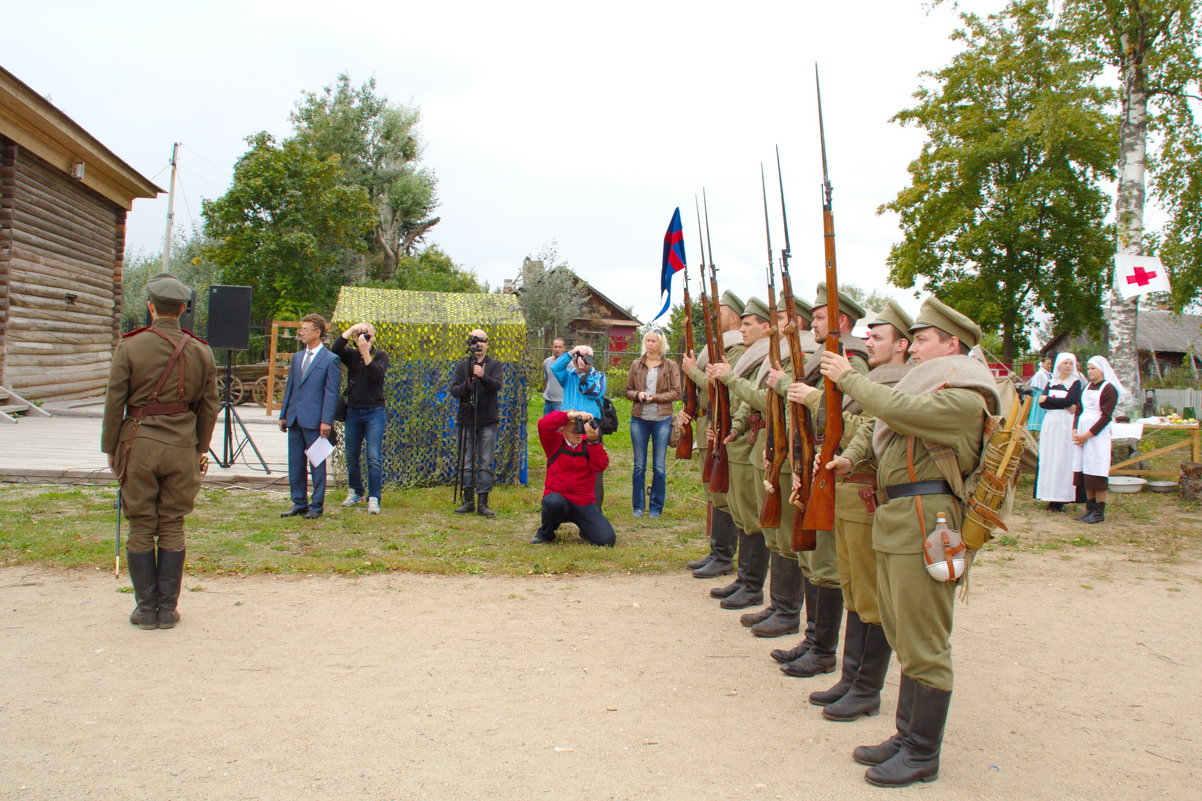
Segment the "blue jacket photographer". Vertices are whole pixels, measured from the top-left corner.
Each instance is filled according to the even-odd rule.
[[[564,410],[584,411],[597,418],[601,418],[601,403],[606,391],[606,375],[595,368],[593,348],[586,345],[576,345],[569,352],[562,354],[549,368],[563,387],[563,398],[560,408]]]

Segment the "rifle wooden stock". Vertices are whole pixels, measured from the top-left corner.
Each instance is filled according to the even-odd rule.
[[[691,379],[682,376],[682,389],[684,393],[684,400],[683,411],[689,418],[689,422],[682,425],[675,453],[675,459],[691,459],[693,452],[693,433],[692,420],[697,416],[698,406],[696,388]],[[684,316],[684,345],[686,353],[695,354],[694,334],[692,324],[692,308],[688,285],[688,275],[686,268],[684,279],[685,284],[683,304]]]

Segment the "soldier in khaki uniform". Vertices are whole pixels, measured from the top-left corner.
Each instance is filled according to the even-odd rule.
[[[837,559],[834,531],[818,531],[816,550],[796,554],[805,580],[804,586],[808,617],[814,620],[814,628],[801,643],[789,650],[777,649],[770,653],[773,658],[782,663],[781,670],[789,676],[809,677],[833,671],[838,663],[836,655],[843,614],[843,603]],[[770,375],[774,388],[808,407],[815,426],[824,394],[821,390],[821,355],[830,326],[835,325],[840,332],[844,352],[857,372],[868,373],[869,367],[865,341],[851,334],[856,321],[865,316],[865,310],[848,296],[840,296],[838,314],[830,315],[825,281],[818,284],[812,311],[817,352],[805,362],[801,382],[789,383],[787,378],[777,374]],[[844,442],[851,441],[845,428]]]
[[[809,699],[812,704],[823,707],[823,718],[836,721],[852,721],[864,715],[875,715],[880,709],[880,697],[892,653],[881,623],[876,587],[876,555],[872,545],[872,510],[876,502],[870,495],[875,489],[875,471],[872,463],[866,463],[862,472],[843,476],[836,490],[836,521],[835,534],[839,575],[846,615],[841,679],[828,690],[811,693]],[[870,368],[866,378],[886,386],[894,386],[911,368],[907,363],[912,320],[896,302],[889,301],[884,310],[873,322],[868,323],[869,335],[866,341]],[[872,420],[853,398],[845,397],[844,412],[847,441],[853,437],[858,428]]]
[[[101,447],[119,481],[122,506],[130,529],[127,544],[127,562],[137,604],[130,622],[143,629],[172,628],[179,619],[177,609],[185,557],[184,517],[192,511],[216,418],[218,405],[213,354],[207,344],[179,326],[179,317],[191,295],[190,289],[166,272],[155,277],[147,284],[152,325],[125,334],[114,353],[106,395]]]
[[[915,367],[892,388],[877,384],[854,371],[842,355],[824,354],[821,371],[877,419],[861,428],[846,449],[828,465],[840,475],[867,461],[876,462],[879,504],[873,520],[873,544],[877,554],[878,595],[884,631],[900,662],[902,673],[896,719],[897,733],[878,745],[856,747],[852,758],[871,767],[865,774],[866,781],[879,786],[893,787],[937,779],[941,744],[949,708],[953,681],[950,640],[956,584],[934,580],[925,568],[922,545],[941,514],[955,530],[962,526],[964,510],[927,446],[940,444],[951,449],[962,478],[976,470],[982,451],[987,412],[996,414],[1000,404],[993,377],[984,364],[966,354],[980,339],[980,328],[965,316],[934,298],[927,298],[911,331],[914,339],[909,351]]]
[[[725,492],[719,493],[712,492],[707,489],[708,502],[711,507],[710,520],[710,552],[703,558],[687,563],[695,578],[703,579],[714,578],[731,572],[737,548],[738,530],[730,514]],[[686,354],[682,359],[682,368],[687,378],[696,385],[700,418],[694,426],[695,447],[699,452],[700,464],[704,465],[710,454],[706,433],[709,422],[709,381],[704,372],[711,359],[707,346],[694,358],[693,354]],[[719,326],[726,358],[730,362],[736,361],[745,349],[739,328],[745,303],[732,292],[728,290],[721,295],[719,306]]]
[[[761,603],[769,562],[769,554],[759,522],[759,516],[763,493],[762,483],[757,479],[751,463],[751,454],[758,432],[763,426],[763,414],[731,393],[732,423],[730,434],[725,439],[730,471],[729,489],[727,499],[734,521],[740,530],[738,579],[730,587],[735,588],[723,597],[724,588],[710,592],[721,598],[721,607],[728,609],[741,609]],[[734,377],[746,379],[755,375],[768,353],[768,335],[774,324],[771,314],[762,300],[752,297],[746,303],[740,329],[746,349],[732,367],[730,362],[711,363],[706,369],[707,376],[728,386]]]

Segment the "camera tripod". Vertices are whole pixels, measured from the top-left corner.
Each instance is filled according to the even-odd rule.
[[[227,363],[225,367],[225,378],[224,395],[219,408],[224,412],[222,456],[220,456],[210,448],[210,452],[219,466],[225,468],[231,467],[248,444],[266,473],[272,473],[268,467],[245,425],[238,414],[230,398],[232,379],[232,351],[227,349]],[[234,426],[236,422],[239,434],[235,432]]]

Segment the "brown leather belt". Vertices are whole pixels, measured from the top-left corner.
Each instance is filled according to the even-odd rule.
[[[147,416],[178,414],[192,411],[189,403],[180,401],[166,404],[148,404],[144,406],[127,406],[125,412],[126,418],[140,420]]]
[[[759,412],[752,412],[748,418],[748,432],[753,433],[766,428],[766,421],[764,415]]]
[[[850,474],[843,477],[842,480],[845,483],[863,484],[875,487],[876,481],[876,474]]]

